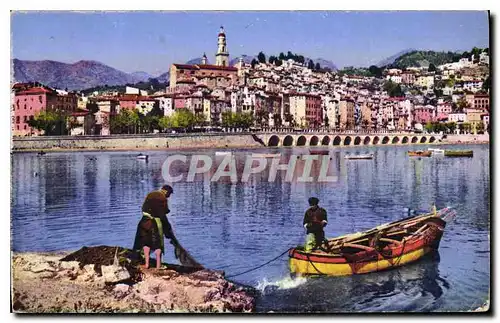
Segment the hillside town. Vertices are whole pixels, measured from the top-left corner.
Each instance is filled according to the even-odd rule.
[[[112,90],[96,91],[88,95],[83,93],[51,88],[37,82],[13,84],[11,89],[12,111],[12,135],[17,136],[58,135],[101,135],[193,131],[212,131],[233,129],[349,132],[380,132],[489,133],[490,89],[489,56],[488,49],[473,52],[470,56],[461,58],[457,61],[436,66],[424,63],[403,69],[370,67],[370,75],[333,71],[308,62],[290,52],[267,58],[262,53],[250,63],[241,57],[233,67],[229,63],[229,49],[222,26],[217,37],[217,49],[214,65],[209,64],[205,53],[200,64],[172,64],[170,68],[170,83],[164,90],[154,92],[128,86],[123,93]]]

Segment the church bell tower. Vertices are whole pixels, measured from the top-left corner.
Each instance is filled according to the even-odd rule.
[[[216,65],[219,66],[225,66],[223,67],[229,66],[229,53],[227,52],[226,41],[226,37],[223,26],[221,26],[220,31],[218,35],[218,48],[216,56]]]

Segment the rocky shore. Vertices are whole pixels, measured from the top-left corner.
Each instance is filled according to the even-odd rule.
[[[154,313],[179,312],[254,312],[255,302],[251,292],[224,279],[224,273],[206,269],[199,269],[164,263],[161,269],[144,269],[139,266],[138,256],[131,251],[120,247],[101,246],[89,248],[85,247],[73,253],[12,253],[12,310],[16,313]]]

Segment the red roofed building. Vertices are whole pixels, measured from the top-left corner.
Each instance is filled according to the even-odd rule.
[[[216,56],[216,65],[203,64],[206,62],[205,55],[202,64],[196,64],[192,65],[186,64],[172,64],[170,68],[170,88],[174,89],[182,82],[180,81],[188,78],[197,80],[206,79],[203,83],[211,89],[219,85],[227,86],[236,84],[238,80],[238,68],[229,66],[229,54],[227,50],[225,33],[222,27],[218,37],[218,50]],[[217,79],[216,82],[208,81],[209,77]],[[224,81],[224,85],[220,83]]]
[[[28,121],[33,118],[42,111],[52,110],[55,111],[64,111],[70,113],[76,111],[78,102],[77,96],[73,93],[61,94],[54,90],[46,87],[33,87],[29,88],[22,86],[18,86],[18,91],[14,93],[12,105],[12,132],[14,136],[37,135],[42,133],[36,129],[33,129],[29,126]]]

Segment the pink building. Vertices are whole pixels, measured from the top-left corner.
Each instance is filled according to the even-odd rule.
[[[182,96],[179,96],[174,98],[174,109],[182,109],[186,108],[186,97]]]
[[[136,95],[123,95],[125,96],[118,97],[119,105],[120,105],[120,109],[131,110],[132,110],[136,109],[137,104],[140,98],[140,96]]]
[[[321,96],[308,94],[306,96],[306,116],[307,124],[314,128],[322,126],[323,121],[322,104]]]
[[[56,91],[49,88],[41,87],[34,87],[30,88],[24,88],[14,93],[12,105],[12,132],[14,136],[37,135],[41,134],[39,130],[33,129],[28,125],[28,121],[42,111],[53,110],[72,112],[76,111],[78,102],[77,96],[72,93],[65,95],[60,95]]]
[[[435,117],[435,111],[434,107],[430,105],[425,105],[427,106],[415,106],[414,111],[413,110],[414,115],[413,119],[416,123],[425,124],[428,122],[430,122],[434,121]]]
[[[442,103],[438,104],[437,109],[437,115],[436,120],[439,121],[444,121],[448,120],[448,116],[452,111],[452,107],[451,103],[445,102],[446,103]]]

